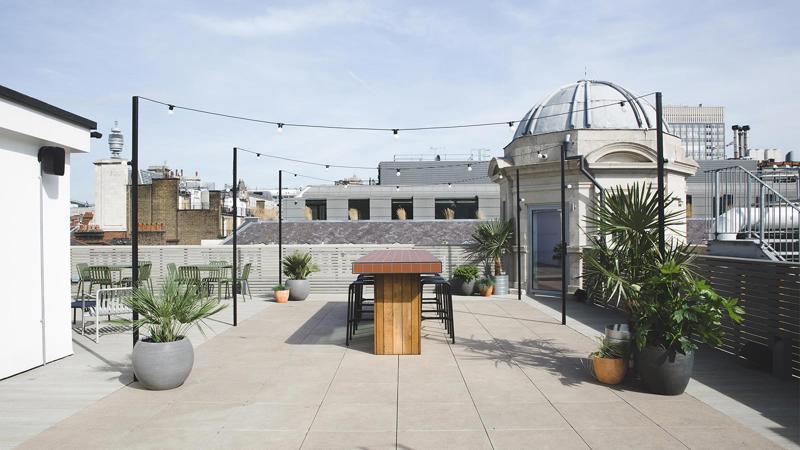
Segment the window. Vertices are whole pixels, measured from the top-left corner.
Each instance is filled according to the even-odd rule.
[[[692,196],[690,195],[686,195],[686,217],[689,218],[693,217],[693,211]]]
[[[349,220],[369,220],[370,216],[370,204],[369,199],[348,199],[348,216]]]
[[[307,200],[305,204],[306,204],[306,218],[309,220],[327,220],[327,204],[326,200]]]
[[[392,216],[392,220],[413,220],[413,199],[392,199],[391,202]],[[404,215],[405,216],[401,219],[400,215]],[[400,211],[400,214],[397,213]]]
[[[477,196],[472,198],[465,198],[455,199],[451,198],[447,199],[435,199],[435,219],[476,219],[478,211],[478,200]]]

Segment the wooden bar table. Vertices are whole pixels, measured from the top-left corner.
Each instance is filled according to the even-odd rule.
[[[381,355],[420,355],[421,298],[420,273],[441,273],[443,264],[429,252],[421,250],[383,250],[370,252],[353,263],[353,274],[374,274],[375,281],[374,290],[375,294],[374,319],[374,353]]]

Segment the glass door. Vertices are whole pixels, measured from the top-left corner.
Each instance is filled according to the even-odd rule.
[[[531,262],[530,285],[534,292],[559,292],[561,288],[561,264],[559,251],[561,238],[560,233],[561,218],[560,210],[553,208],[551,209],[531,210],[531,221],[530,246]]]

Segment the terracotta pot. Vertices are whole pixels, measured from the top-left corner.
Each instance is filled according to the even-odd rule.
[[[488,297],[492,296],[493,290],[494,290],[494,286],[493,285],[491,286],[481,287],[480,292],[482,296]]]
[[[624,378],[626,374],[628,366],[628,360],[621,358],[602,358],[591,356],[593,372],[593,374],[598,381],[604,384],[615,385],[620,383]]]
[[[288,301],[290,292],[288,289],[286,290],[272,291],[274,292],[274,296],[277,303],[285,303]]]

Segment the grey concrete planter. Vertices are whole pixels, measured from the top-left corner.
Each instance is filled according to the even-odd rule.
[[[661,348],[651,347],[646,347],[638,352],[636,362],[636,367],[643,383],[648,390],[656,394],[669,395],[678,395],[684,392],[693,371],[694,351],[684,355],[677,352],[673,354]]]
[[[141,384],[152,390],[167,390],[181,386],[188,377],[192,369],[194,360],[194,353],[192,345],[189,339],[185,338],[173,342],[159,343],[138,341],[134,348],[132,357],[134,373]]]
[[[289,289],[290,293],[289,300],[294,301],[300,301],[304,300],[309,296],[310,292],[310,284],[309,280],[287,280],[286,285]]]
[[[509,291],[509,280],[508,275],[498,275],[494,277],[495,285],[493,295],[508,295]]]
[[[475,285],[477,280],[465,281],[463,278],[456,277],[451,280],[451,285],[455,294],[469,296],[473,294],[475,290]]]

